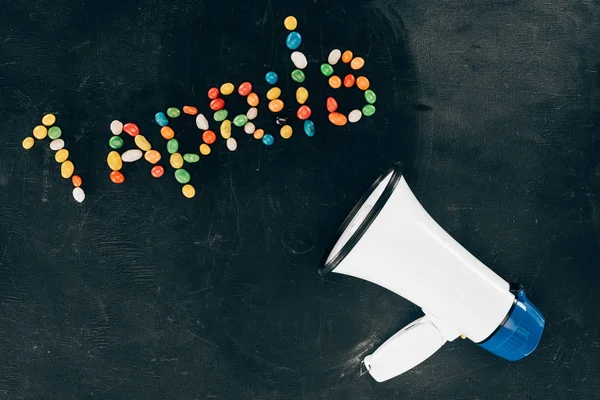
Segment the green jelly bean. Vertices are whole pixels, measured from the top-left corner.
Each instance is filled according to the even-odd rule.
[[[222,109],[220,110],[215,112],[213,118],[214,116],[214,120],[218,122],[224,121],[227,117],[228,115],[228,111],[224,109]]]
[[[48,131],[48,137],[53,140],[57,139],[61,137],[62,133],[61,129],[57,126],[52,126]]]
[[[295,82],[300,83],[304,82],[305,78],[305,75],[303,71],[298,69],[295,69],[291,74],[291,75],[292,78]]]
[[[369,105],[365,105],[362,110],[363,115],[367,116],[371,116],[375,113],[376,109],[374,105],[368,104]]]
[[[177,169],[175,172],[175,177],[178,182],[182,184],[185,184],[189,182],[191,178],[190,174],[184,169]]]
[[[325,63],[320,66],[321,73],[325,76],[329,77],[330,76],[334,73],[334,69],[333,68],[330,64],[326,63]]]
[[[200,156],[198,154],[188,153],[183,156],[184,161],[188,163],[195,163],[199,161],[200,160]]]
[[[180,110],[178,108],[172,107],[167,109],[167,115],[171,118],[178,118],[181,114]]]
[[[123,139],[119,136],[112,136],[109,140],[109,146],[113,149],[118,149],[122,147],[124,143]]]
[[[241,127],[247,124],[248,123],[248,119],[246,115],[242,114],[240,114],[235,117],[233,121],[234,125],[238,127]]]
[[[375,93],[371,90],[369,89],[364,92],[364,96],[367,102],[371,104],[375,103],[377,99],[377,97]]]
[[[171,154],[178,152],[179,148],[179,143],[177,139],[170,139],[167,143],[167,151]]]

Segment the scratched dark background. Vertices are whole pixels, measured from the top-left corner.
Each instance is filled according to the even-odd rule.
[[[4,0],[0,29],[0,399],[524,399],[600,399],[600,271],[599,194],[600,184],[599,1],[370,1],[364,2],[300,1],[57,1]],[[509,364],[467,341],[451,342],[430,359],[400,377],[381,384],[359,374],[359,361],[420,313],[415,305],[365,281],[333,275],[320,278],[315,271],[325,248],[350,208],[380,172],[395,160],[403,160],[410,186],[433,217],[467,248],[505,279],[522,283],[548,320],[539,349],[523,361]],[[294,120],[295,136],[268,148],[238,132],[239,151],[230,154],[222,143],[201,164],[190,168],[198,194],[194,200],[184,200],[169,168],[161,181],[152,180],[146,162],[126,166],[127,183],[118,187],[109,182],[105,160],[111,119],[136,122],[157,148],[165,149],[152,115],[165,107],[192,104],[207,112],[206,89],[226,81],[251,80],[264,93],[263,74],[271,68],[279,72],[289,115],[293,113],[295,83],[288,78],[291,69],[282,21],[287,14],[297,15],[310,64],[307,77],[318,135],[309,140]],[[334,47],[352,49],[367,59],[365,70],[379,96],[376,115],[353,126],[335,129],[326,122],[323,103],[329,91],[317,67]],[[61,178],[46,141],[27,152],[19,145],[46,112],[54,112],[89,197],[80,205],[71,200],[71,184]],[[192,120],[174,122],[188,152],[200,143]],[[338,92],[343,112],[362,104],[357,92]],[[276,129],[262,102],[259,119],[269,131]],[[229,112],[246,110],[233,101]]]

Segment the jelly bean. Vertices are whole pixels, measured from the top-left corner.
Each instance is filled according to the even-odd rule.
[[[66,179],[70,179],[74,172],[74,166],[73,164],[69,159],[61,164],[61,176]]]
[[[180,110],[179,109],[174,107],[171,107],[167,109],[167,115],[171,118],[178,118],[181,114]]]
[[[286,29],[291,31],[297,28],[297,21],[295,17],[293,16],[287,16],[284,21],[284,25]]]
[[[350,123],[354,123],[358,122],[361,118],[362,117],[362,113],[360,110],[356,109],[352,111],[351,111],[348,116],[348,120]]]
[[[342,54],[341,59],[343,63],[348,63],[352,60],[353,56],[353,55],[352,51],[348,50]]]
[[[71,178],[72,183],[74,187],[80,187],[82,184],[82,178],[78,175],[73,175]]]
[[[56,151],[57,151],[64,148],[65,144],[63,140],[64,139],[56,139],[52,141],[49,146],[51,150]]]
[[[259,98],[257,94],[256,93],[252,93],[248,95],[247,100],[248,105],[255,107],[259,104]]]
[[[202,135],[202,137],[203,141],[207,144],[213,144],[216,140],[216,135],[213,131],[209,130],[206,130]]]
[[[155,164],[160,161],[162,157],[161,153],[156,150],[149,150],[151,151],[147,151],[144,155],[145,160],[151,164]]]
[[[376,101],[377,97],[375,93],[371,90],[369,89],[364,92],[364,96],[366,101],[370,104],[374,104]]]
[[[344,78],[343,83],[345,87],[350,88],[355,84],[355,78],[353,74],[349,74]]]
[[[46,114],[42,119],[42,124],[46,126],[50,126],[54,124],[56,121],[56,116],[52,114]]]
[[[269,146],[273,144],[274,142],[274,138],[273,136],[269,134],[265,134],[262,138],[262,143],[267,146]]]
[[[183,158],[180,153],[175,153],[170,156],[170,161],[169,159],[170,164],[173,168],[178,169],[182,167],[184,162]]]
[[[235,151],[237,148],[237,141],[233,138],[228,138],[226,142],[227,148],[231,151]]]
[[[308,62],[305,55],[301,52],[298,51],[294,51],[291,55],[291,59],[295,67],[301,70],[302,69],[306,68]]]
[[[285,139],[289,139],[292,135],[293,134],[293,130],[291,126],[289,125],[285,125],[280,129],[280,133],[281,137]]]
[[[208,94],[208,98],[212,100],[217,98],[219,94],[219,89],[215,87],[214,87],[210,89],[209,88]]]
[[[183,112],[188,115],[192,115],[193,116],[198,114],[198,110],[196,107],[190,106],[184,106],[183,108]]]
[[[220,88],[220,93],[224,95],[229,95],[233,92],[235,88],[233,84],[231,83],[224,83]]]
[[[255,132],[256,128],[254,124],[255,123],[249,122],[244,125],[244,132],[247,134],[252,134]]]
[[[202,114],[198,114],[196,118],[196,124],[198,128],[198,129],[205,130],[209,129],[209,123],[206,117]]]
[[[72,194],[74,199],[78,202],[81,203],[85,200],[85,193],[82,188],[78,187],[75,187],[73,190]]]
[[[231,121],[226,119],[221,124],[220,128],[220,132],[221,136],[225,139],[227,139],[231,137]]]
[[[277,116],[275,120],[276,125],[281,126],[286,125],[288,121],[288,118],[284,116]]]
[[[342,82],[339,76],[334,75],[330,77],[328,81],[330,87],[336,89],[341,87]]]
[[[68,158],[69,156],[69,152],[68,150],[63,148],[63,149],[58,150],[55,154],[55,160],[57,163],[61,163],[65,162]]]
[[[134,141],[137,147],[143,151],[148,151],[152,149],[151,145],[147,139],[142,135],[139,135],[134,138]]]
[[[278,75],[274,72],[272,71],[268,71],[265,76],[265,80],[268,84],[273,85],[274,85],[277,83],[278,79]]]
[[[323,75],[328,77],[330,76],[334,73],[334,69],[333,68],[330,64],[326,63],[324,63],[320,66],[320,70]]]
[[[331,51],[328,57],[328,62],[330,65],[334,65],[337,64],[341,57],[341,52],[339,49],[335,49]]]
[[[36,139],[41,140],[47,137],[48,131],[46,127],[42,125],[38,125],[40,126],[36,126],[33,130],[33,135]]]
[[[292,71],[291,75],[292,79],[293,80],[298,83],[300,83],[304,82],[305,78],[305,76],[304,72],[298,69]]]
[[[179,148],[179,143],[177,139],[173,138],[167,142],[167,150],[169,154],[173,154],[178,152]]]
[[[122,162],[121,157],[119,153],[115,151],[112,151],[108,154],[107,159],[107,163],[110,169],[114,171],[119,171],[122,167]]]
[[[125,176],[119,171],[112,171],[109,176],[111,181],[116,184],[121,184],[124,182],[125,178]]]
[[[368,104],[364,106],[362,110],[363,115],[367,116],[371,116],[375,113],[376,109],[375,106],[371,105],[372,104]]]
[[[252,84],[249,82],[245,82],[241,84],[238,89],[238,93],[242,96],[246,96],[250,94],[252,91]]]
[[[188,184],[187,184],[182,187],[182,193],[185,197],[189,199],[194,197],[196,193],[195,189],[192,185]]]
[[[207,155],[211,153],[211,147],[204,143],[199,146],[199,150],[202,155]]]
[[[301,35],[297,32],[294,31],[289,34],[286,39],[286,46],[291,50],[296,50],[300,45],[302,41]]]
[[[220,122],[226,119],[228,115],[228,111],[224,109],[223,109],[214,113],[213,117],[215,121]]]
[[[129,163],[137,161],[141,159],[143,155],[142,151],[138,149],[132,149],[125,151],[121,156],[122,162]]]
[[[112,136],[109,140],[109,147],[116,150],[122,147],[124,143],[123,139],[119,136]]]
[[[158,125],[162,127],[167,126],[169,123],[169,121],[166,115],[162,112],[157,112],[155,115],[155,120]]]
[[[358,76],[360,77],[356,78],[356,84],[359,89],[364,91],[368,89],[370,85],[369,79],[363,76]]]
[[[254,131],[253,136],[255,139],[260,140],[264,135],[264,130],[262,129],[258,129]]]
[[[299,87],[296,91],[296,99],[299,104],[304,104],[307,100],[309,96],[309,94],[306,88],[302,87]]]
[[[233,120],[233,124],[238,127],[242,127],[243,126],[248,122],[248,118],[243,114],[239,114],[241,115],[237,115]]]
[[[337,126],[342,126],[346,124],[347,120],[346,116],[340,113],[335,112],[331,112],[328,117],[331,123]]]
[[[131,136],[133,137],[137,136],[140,132],[139,128],[136,124],[132,123],[128,123],[123,126],[123,130]]]
[[[112,121],[110,125],[110,129],[113,135],[119,135],[122,133],[123,129],[123,124],[121,121],[115,120],[113,121]]]
[[[24,139],[22,143],[22,147],[27,150],[32,148],[34,144],[35,141],[34,140],[32,137],[28,137]]]
[[[162,130],[160,131],[161,135],[164,139],[169,140],[173,138],[175,134],[172,128],[166,126],[160,129]]]
[[[159,178],[163,176],[164,174],[164,167],[163,167],[159,165],[155,165],[151,170],[151,175],[155,178]]]
[[[307,136],[311,137],[314,136],[315,132],[315,127],[314,123],[310,120],[305,120],[304,123],[304,132],[305,132]]]
[[[277,87],[273,87],[268,91],[266,95],[267,99],[272,100],[278,99],[280,97],[281,93],[281,89]]]
[[[62,130],[58,126],[54,126],[48,129],[48,137],[53,140],[56,139],[60,138],[62,135]]]
[[[220,110],[224,108],[225,104],[224,100],[221,98],[216,98],[210,102],[210,106],[211,110],[216,111]]]
[[[199,161],[200,160],[200,156],[198,154],[188,153],[184,155],[183,158],[186,163],[195,163]]]
[[[303,120],[305,120],[309,118],[311,114],[311,110],[309,106],[303,105],[297,111],[297,115],[298,119]]]
[[[350,64],[351,69],[355,70],[359,70],[360,69],[364,66],[365,62],[365,60],[361,57],[356,57],[354,58],[353,58]]]
[[[268,107],[271,112],[279,112],[284,108],[284,104],[282,100],[278,99],[277,99],[269,102]]]
[[[189,182],[191,178],[189,172],[184,169],[177,169],[174,174],[177,181],[182,184],[185,184]]]
[[[338,104],[334,97],[328,97],[326,101],[326,107],[329,112],[335,112],[338,108]]]
[[[246,115],[250,121],[256,118],[258,114],[258,111],[256,107],[252,107],[247,111]]]

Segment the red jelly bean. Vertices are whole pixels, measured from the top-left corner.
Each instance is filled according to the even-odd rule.
[[[216,111],[223,109],[225,105],[225,101],[221,98],[216,98],[210,102],[210,106],[211,110]]]
[[[134,137],[140,134],[140,130],[138,126],[136,124],[132,123],[126,123],[123,127],[123,131],[124,131],[130,135],[130,136]]]
[[[252,92],[252,84],[249,82],[244,82],[239,86],[238,91],[239,94],[244,97],[248,95]]]
[[[119,171],[112,171],[110,174],[110,179],[113,183],[117,184],[121,184],[124,182],[125,178],[125,176]]]
[[[343,81],[344,86],[348,88],[352,87],[355,83],[355,78],[353,74],[349,74],[347,75],[346,75]]]
[[[216,135],[213,131],[209,130],[206,130],[202,135],[202,137],[203,141],[207,144],[212,144],[214,143],[216,139]]]
[[[164,174],[164,168],[158,164],[151,169],[151,175],[155,178],[159,178],[163,176]]]
[[[208,98],[212,100],[217,98],[219,94],[219,89],[215,87],[212,87],[208,92]]]
[[[335,112],[338,108],[338,104],[336,100],[332,97],[328,97],[326,101],[326,107],[329,112]]]
[[[310,108],[311,107],[305,106],[307,105],[302,105],[297,111],[297,117],[301,120],[305,120],[309,118],[312,112]]]

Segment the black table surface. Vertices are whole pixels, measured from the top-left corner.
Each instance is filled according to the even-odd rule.
[[[485,0],[449,2],[423,0],[397,1],[158,1],[4,1],[0,43],[0,399],[525,399],[600,399],[599,223],[600,153],[599,119],[600,9],[598,2]],[[360,360],[422,312],[415,305],[371,283],[334,274],[319,278],[316,268],[342,220],[369,185],[387,166],[402,160],[408,183],[427,210],[450,234],[507,281],[520,282],[547,318],[546,328],[538,349],[524,360],[510,364],[466,340],[449,343],[428,360],[398,378],[379,384],[368,375],[359,376]],[[288,142],[280,138],[263,99],[258,120],[277,140],[270,148],[237,131],[239,150],[231,154],[222,142],[198,165],[189,168],[198,193],[193,200],[184,199],[169,167],[161,180],[152,179],[145,161],[126,166],[123,186],[110,183],[106,163],[110,120],[133,121],[165,153],[153,114],[170,106],[197,105],[201,112],[208,112],[207,89],[216,84],[249,80],[264,94],[266,70],[277,70],[295,134]],[[358,91],[331,90],[317,68],[333,48],[350,49],[367,60],[364,70],[378,95],[376,115],[338,129],[327,123],[324,98],[335,93],[344,113],[363,104]],[[47,141],[26,152],[20,144],[47,111],[55,113],[88,197],[81,205],[71,199],[71,183],[61,178]],[[295,116],[294,90],[283,18],[295,14],[309,63],[306,84],[318,133],[312,139],[304,135]],[[199,135],[192,118],[181,118],[173,123],[187,152],[198,148]],[[242,101],[232,99],[230,113],[245,112]],[[343,77],[349,69],[336,65]]]

